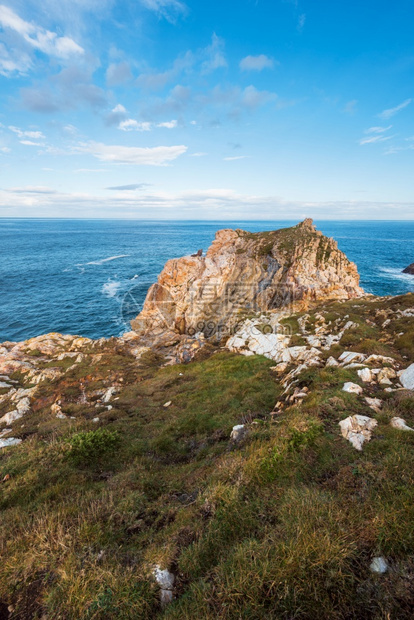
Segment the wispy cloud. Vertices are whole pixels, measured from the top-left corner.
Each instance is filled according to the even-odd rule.
[[[157,123],[152,123],[147,121],[143,122],[138,121],[134,119],[127,119],[120,122],[118,128],[124,131],[135,131],[144,132],[151,131],[155,128],[159,128],[174,129],[179,125],[177,120],[166,121]]]
[[[224,51],[225,47],[225,43],[223,38],[219,37],[214,33],[212,37],[211,45],[205,48],[203,52],[207,59],[202,63],[202,72],[206,74],[214,71],[218,69],[227,67],[227,62]]]
[[[240,156],[231,156],[223,158],[225,162],[226,161],[233,161],[245,159],[251,157],[246,155],[242,155]]]
[[[404,101],[400,104],[393,108],[387,109],[382,112],[377,116],[380,118],[386,120],[390,118],[404,109],[411,104],[412,100],[413,99],[409,98]]]
[[[354,114],[355,112],[358,101],[356,99],[348,101],[345,105],[343,111],[348,114]]]
[[[30,139],[45,139],[45,138],[44,134],[40,131],[30,131],[32,130],[26,131],[20,129],[20,128],[13,126],[9,126],[8,129],[14,133],[18,135],[18,137],[23,139],[27,138]]]
[[[145,189],[145,188],[150,186],[150,184],[144,183],[136,183],[138,184],[133,184],[116,186],[108,187],[104,189],[115,191],[132,191]]]
[[[115,163],[135,165],[165,166],[186,152],[188,147],[183,145],[175,146],[143,147],[132,147],[120,145],[108,145],[101,143],[91,141],[79,145],[75,148],[75,152],[90,154],[101,161]]]
[[[189,11],[186,5],[178,0],[140,0],[143,6],[150,10],[154,12],[160,17],[164,18],[171,23],[175,23],[178,17],[185,15]]]
[[[19,49],[18,46],[14,49],[7,49],[4,44],[0,44],[0,73],[7,76],[15,72],[24,73],[30,68],[32,63],[28,51],[31,49],[59,59],[66,59],[84,54],[84,49],[71,38],[64,36],[60,36],[56,33],[45,29],[31,22],[27,22],[11,9],[4,5],[0,5],[0,26],[5,30],[11,31],[20,38],[20,43],[25,43],[26,49]],[[19,58],[22,52],[24,58]]]
[[[387,127],[375,126],[370,128],[364,131],[366,132],[363,133],[369,134],[373,134],[371,133],[377,134],[381,134],[387,131],[392,128],[392,124]]]
[[[297,28],[298,32],[302,32],[304,28],[306,20],[306,15],[307,14],[303,13],[299,15],[298,19]]]
[[[369,136],[361,139],[359,142],[360,145],[364,145],[368,144],[384,142],[389,140],[395,137],[395,135],[390,136],[378,135],[371,135]]]
[[[242,71],[261,71],[264,69],[272,69],[275,65],[275,61],[271,58],[263,54],[256,56],[247,56],[240,61],[239,66]],[[279,64],[278,61],[276,64]]]

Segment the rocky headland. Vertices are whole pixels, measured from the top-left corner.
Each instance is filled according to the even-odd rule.
[[[380,298],[363,294],[356,266],[307,220],[292,228],[264,233],[220,230],[206,254],[169,260],[148,294],[142,311],[124,337],[98,340],[52,333],[18,343],[8,341],[0,345],[0,618],[243,618],[411,618],[414,604],[414,542],[412,525],[414,500],[414,294]]]

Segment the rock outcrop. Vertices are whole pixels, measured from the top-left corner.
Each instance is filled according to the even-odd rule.
[[[336,242],[316,230],[311,219],[307,219],[293,228],[260,233],[251,233],[241,230],[219,230],[205,256],[188,256],[168,261],[155,284],[149,289],[142,311],[131,324],[134,331],[140,335],[173,333],[193,335],[201,331],[207,338],[217,340],[234,333],[234,327],[248,314],[278,309],[293,310],[306,309],[319,300],[343,300],[361,296],[363,292],[359,285],[358,269],[338,248]]]
[[[403,273],[410,274],[410,275],[414,275],[414,263],[412,263],[403,270]]]

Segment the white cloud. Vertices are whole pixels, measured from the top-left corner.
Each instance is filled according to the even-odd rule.
[[[140,165],[163,166],[167,165],[186,152],[188,147],[183,145],[175,146],[170,146],[148,147],[144,148],[140,147],[133,147],[117,145],[108,145],[91,141],[87,143],[81,144],[74,150],[78,152],[90,154],[101,161],[134,165]]]
[[[9,126],[8,129],[13,132],[17,134],[19,138],[40,139],[45,139],[45,138],[44,134],[40,131],[24,131],[17,127],[13,126]]]
[[[0,5],[0,24],[2,28],[10,30],[19,35],[24,42],[33,49],[48,55],[62,59],[66,59],[74,55],[80,55],[84,54],[83,48],[70,38],[65,36],[60,36],[33,23],[25,21],[11,9],[4,5]],[[20,50],[16,50],[16,58],[4,58],[4,53],[1,54],[2,58],[1,64],[3,75],[7,70],[10,74],[15,71],[23,72],[29,68],[30,62],[27,57],[23,64],[17,60],[19,58]]]
[[[359,142],[360,145],[364,145],[369,144],[383,142],[387,141],[395,137],[395,135],[390,136],[376,135],[371,135],[371,136],[364,138],[362,138]]]
[[[369,134],[373,134],[371,133],[377,134],[381,134],[387,131],[392,128],[392,124],[387,127],[375,126],[370,128],[364,131],[366,132],[363,133]]]
[[[241,60],[239,66],[242,71],[261,71],[266,68],[270,69],[274,67],[274,60],[271,58],[263,54],[257,56],[253,56],[249,55]]]
[[[134,119],[128,119],[119,123],[118,128],[124,131],[138,131],[143,132],[151,130],[151,123],[147,122],[139,122]]]
[[[404,101],[400,104],[393,108],[387,109],[382,112],[377,116],[380,118],[386,120],[390,118],[411,104],[412,100],[413,99],[409,98]]]
[[[245,159],[250,157],[251,156],[244,155],[242,156],[234,156],[226,157],[225,156],[224,161],[233,161]]]
[[[9,147],[3,146],[1,147],[0,148],[0,152],[3,153],[7,153],[11,152],[11,149]]]
[[[172,121],[162,122],[157,124],[157,127],[162,128],[173,129],[177,127],[178,125],[178,121],[176,120],[170,120]]]
[[[20,142],[22,145],[31,146],[44,146],[44,144],[42,143],[32,142],[34,141],[28,140],[20,140]]]
[[[205,152],[196,152],[190,155],[192,157],[203,157],[207,155],[207,153]]]

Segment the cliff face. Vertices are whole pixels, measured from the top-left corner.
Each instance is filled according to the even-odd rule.
[[[149,289],[142,312],[132,323],[133,330],[141,335],[162,333],[168,330],[183,334],[202,332],[208,337],[218,339],[229,334],[246,314],[277,309],[305,309],[319,300],[348,299],[361,296],[364,292],[359,286],[359,277],[356,266],[338,249],[335,241],[322,235],[314,226],[312,220],[308,219],[294,227],[263,233],[251,233],[241,230],[219,230],[205,257],[188,256],[168,261],[155,284]]]

